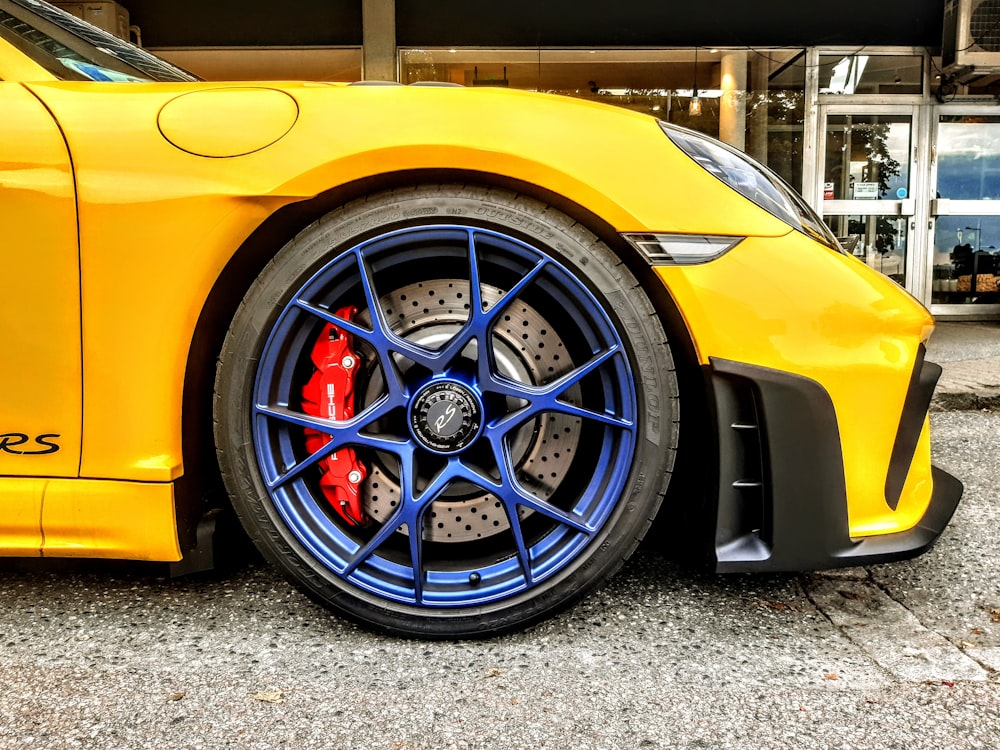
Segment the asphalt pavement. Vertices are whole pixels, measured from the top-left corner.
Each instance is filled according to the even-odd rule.
[[[965,483],[965,496],[937,546],[915,560],[811,574],[721,576],[680,565],[669,556],[669,536],[647,541],[619,574],[577,606],[526,631],[486,641],[428,643],[375,635],[322,610],[253,557],[227,569],[172,580],[158,566],[116,563],[4,562],[0,573],[0,750],[222,749],[357,750],[698,748],[728,750],[823,748],[854,750],[996,749],[1000,744],[1000,412],[996,405],[1000,324],[941,323],[930,344],[928,357],[943,364],[942,391],[969,394],[967,399],[937,399],[931,416],[934,461]]]

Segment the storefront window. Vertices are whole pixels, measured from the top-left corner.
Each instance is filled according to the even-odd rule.
[[[767,165],[797,189],[802,190],[802,163],[804,150],[805,90],[806,55],[803,49],[767,51],[755,50],[749,60],[746,152]]]
[[[823,54],[819,59],[820,94],[840,95],[871,94],[923,94],[923,83],[924,57],[917,55]]]
[[[855,115],[831,115],[827,118],[826,149],[826,160],[824,176],[824,200],[901,200],[909,197],[911,132],[911,118],[906,116]]]
[[[1000,304],[1000,216],[963,216],[949,215],[938,217],[935,223],[933,280],[932,285],[932,302],[947,304]]]
[[[983,114],[967,115],[940,114],[937,137],[937,172],[933,253],[932,302],[940,304],[1000,304],[1000,216],[995,202],[1000,198],[1000,116]]]
[[[802,50],[756,51],[703,49],[594,50],[546,49],[408,49],[400,51],[401,82],[406,83],[429,80],[454,82],[469,86],[499,86],[542,91],[599,101],[634,110],[726,140],[770,166],[796,188],[801,189],[804,122],[805,57]]]
[[[937,198],[961,200],[1000,200],[1000,116],[952,116],[942,115],[939,122],[937,151],[938,161]],[[1000,243],[1000,236],[995,237]]]
[[[160,48],[153,50],[157,55],[208,81],[310,80],[317,81],[356,81],[362,78],[362,50],[358,47],[201,47],[197,48]]]

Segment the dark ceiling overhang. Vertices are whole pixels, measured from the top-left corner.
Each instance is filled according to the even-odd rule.
[[[265,2],[258,0],[117,0],[129,11],[131,23],[140,26],[144,45],[150,47],[273,46],[310,46],[361,45],[361,0],[285,0]]]
[[[704,45],[729,46],[896,45],[940,47],[944,0],[839,0],[825,4],[801,0],[730,0],[646,2],[631,0],[600,2],[593,0],[505,0],[501,3],[465,2],[458,0],[397,0],[397,39],[399,46],[683,46]]]
[[[486,3],[473,0],[396,0],[397,45],[406,47],[439,46],[531,47],[536,46],[600,47],[613,46],[685,47],[698,45],[766,47],[828,45],[894,45],[940,47],[944,0],[843,0],[821,4],[800,0],[716,0],[707,2],[620,0],[605,3],[592,0],[506,0]],[[153,47],[198,46],[266,46],[361,45],[361,0],[139,0],[120,0],[142,32],[145,45]]]

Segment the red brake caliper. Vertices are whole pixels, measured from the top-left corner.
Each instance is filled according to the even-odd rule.
[[[302,390],[302,407],[304,412],[312,416],[341,421],[354,417],[354,392],[355,376],[359,365],[358,358],[351,346],[351,336],[332,324],[326,324],[315,344],[311,356],[312,361],[317,369]],[[326,497],[337,513],[352,525],[366,524],[369,520],[362,508],[358,487],[367,475],[367,469],[358,459],[353,449],[348,447],[337,450],[319,462],[322,474],[320,485]],[[312,454],[330,442],[332,436],[306,427],[306,448]],[[358,309],[350,306],[341,308],[334,314],[346,320],[352,320]]]

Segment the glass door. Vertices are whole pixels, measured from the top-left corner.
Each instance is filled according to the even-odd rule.
[[[938,108],[936,140],[931,175],[935,190],[931,205],[931,309],[934,314],[967,317],[980,315],[994,316],[1000,312],[1000,116],[995,108],[986,109],[969,105],[946,105]]]
[[[847,250],[873,268],[909,289],[914,278],[911,243],[915,228],[915,194],[918,190],[917,143],[917,107],[909,105],[866,106],[862,105],[833,104],[820,107],[819,192],[824,218]]]

